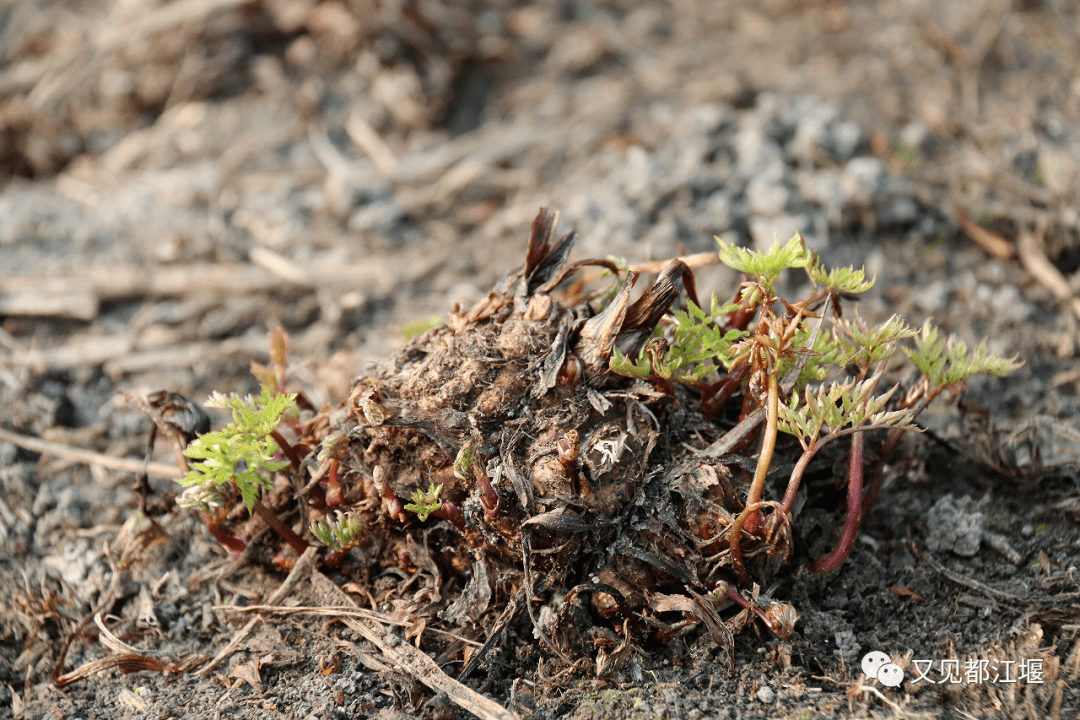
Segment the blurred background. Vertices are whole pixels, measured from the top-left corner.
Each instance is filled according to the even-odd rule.
[[[264,352],[267,326],[280,322],[293,333],[293,352],[320,361],[346,351],[345,366],[385,355],[401,326],[475,299],[521,256],[528,222],[543,204],[563,211],[562,229],[581,232],[577,254],[643,260],[711,249],[714,237],[759,246],[799,231],[831,262],[865,264],[880,280],[865,312],[972,313],[978,335],[1014,332],[1029,322],[1038,302],[1070,301],[1080,257],[1077,208],[1080,142],[1080,10],[1070,1],[938,3],[921,0],[873,2],[476,2],[437,0],[129,0],[72,2],[27,0],[0,4],[0,319],[8,368],[100,373],[123,384],[195,390],[227,374],[240,383],[249,355]],[[1050,290],[1022,272],[1015,243],[1022,231],[1037,233],[1035,247],[1067,284]],[[1076,320],[1067,311],[1041,329],[1056,354],[1071,355]]]
[[[317,404],[344,399],[352,380],[403,342],[404,333],[478,299],[523,257],[529,224],[542,205],[562,211],[561,232],[580,232],[574,258],[615,256],[634,262],[714,250],[713,237],[760,248],[799,231],[829,265],[865,265],[878,282],[857,306],[864,317],[879,321],[898,311],[916,326],[929,316],[946,331],[1027,363],[1008,380],[974,381],[970,398],[988,408],[978,432],[959,430],[955,412],[936,429],[955,445],[949,454],[929,442],[892,470],[898,479],[864,529],[891,559],[864,563],[870,582],[848,569],[826,584],[798,580],[801,645],[740,651],[803,672],[815,657],[833,658],[892,641],[942,658],[960,630],[969,646],[996,647],[1013,619],[955,601],[956,591],[905,549],[938,494],[991,498],[990,480],[969,458],[994,459],[1009,440],[1027,449],[1007,459],[1032,477],[1074,478],[1054,486],[1011,478],[997,489],[988,523],[1039,563],[959,560],[954,572],[978,572],[983,582],[1040,583],[1057,614],[1037,617],[1050,634],[1077,621],[1048,593],[1075,580],[1080,371],[1076,362],[1080,298],[1080,4],[1074,0],[834,0],[542,2],[435,0],[0,0],[0,424],[5,429],[117,457],[142,458],[150,421],[118,395],[168,389],[202,400],[211,391],[256,391],[250,361],[267,362],[267,332],[281,325],[291,334],[292,381]],[[132,512],[131,474],[0,444],[0,578],[7,588],[32,582],[86,602],[106,575],[100,533],[116,531]],[[11,672],[0,672],[0,704],[7,708],[6,682],[29,688],[34,663],[49,648],[0,635]],[[1080,645],[1062,629],[1046,655],[1077,677]],[[714,266],[698,272],[698,292],[730,295],[738,278]],[[193,521],[182,562],[199,569],[216,556]],[[1061,707],[1064,676],[1038,691],[1040,708]],[[821,701],[850,706],[842,688]],[[1031,653],[1048,643],[1031,631]],[[191,626],[209,627],[196,606]],[[976,716],[991,716],[982,694]],[[189,601],[177,583],[177,608]]]

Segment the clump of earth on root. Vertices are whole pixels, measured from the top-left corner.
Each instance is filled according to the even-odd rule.
[[[813,564],[823,574],[841,565],[876,494],[885,457],[931,399],[956,392],[972,372],[1004,374],[1017,364],[939,336],[930,324],[918,332],[896,317],[877,327],[842,315],[842,305],[872,285],[860,270],[824,270],[798,237],[763,254],[721,244],[718,259],[745,274],[728,302],[699,303],[692,268],[674,259],[635,301],[632,294],[639,276],[609,260],[568,260],[575,234],[553,240],[559,214],[542,210],[532,225],[525,262],[470,309],[453,309],[445,322],[415,337],[379,368],[356,380],[346,403],[317,411],[285,395],[287,337],[277,332],[272,343],[273,367],[255,368],[265,387],[261,399],[213,398],[234,413],[235,423],[220,433],[182,440],[192,464],[185,495],[223,545],[235,553],[245,547],[243,517],[253,513],[285,539],[281,563],[313,541],[326,546],[329,567],[356,566],[373,596],[394,597],[410,612],[486,641],[524,607],[546,648],[564,657],[584,651],[580,610],[622,650],[703,623],[715,641],[729,646],[732,633],[758,620],[782,637],[792,633],[798,616],[793,606],[760,595],[759,586],[790,558],[802,480],[817,453],[838,439],[847,444],[846,517],[835,552]],[[774,282],[788,268],[806,269],[813,291],[797,303],[779,297]],[[381,571],[394,568],[423,577],[429,592],[416,594],[377,582]],[[885,388],[887,365],[900,347],[918,370]],[[609,278],[609,285],[590,293],[580,275],[589,268]],[[277,517],[298,508],[304,520],[298,533]],[[244,458],[245,447],[257,449],[261,471]],[[872,447],[863,440],[870,430],[885,431]],[[465,585],[455,601],[442,593]],[[171,427],[156,407],[158,426]]]

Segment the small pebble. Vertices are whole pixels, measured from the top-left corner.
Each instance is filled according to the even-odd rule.
[[[961,557],[973,557],[978,551],[984,531],[985,515],[977,509],[977,502],[968,497],[955,498],[951,495],[945,495],[931,508],[926,518],[928,536],[926,542],[928,549],[935,552],[948,550]]]
[[[776,693],[770,686],[762,686],[757,692],[757,698],[763,703],[770,704],[774,702],[776,698]]]
[[[1020,532],[1023,538],[1028,538],[1032,537],[1035,533],[1035,529],[1033,525],[1029,523],[1027,523],[1022,526]]]
[[[848,201],[858,203],[869,203],[878,193],[882,188],[886,175],[883,162],[875,157],[868,156],[854,158],[848,162],[841,177],[841,186]]]
[[[837,160],[842,161],[848,160],[858,148],[863,138],[862,130],[854,121],[842,121],[833,126],[831,134],[831,146]]]

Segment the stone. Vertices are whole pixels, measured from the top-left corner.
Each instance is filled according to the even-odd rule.
[[[841,177],[841,188],[847,201],[852,203],[869,204],[882,188],[886,175],[883,162],[879,158],[868,156],[854,158],[848,162]]]
[[[926,524],[928,534],[926,542],[927,548],[933,552],[948,551],[962,557],[973,557],[979,549],[985,526],[985,514],[976,510],[977,504],[971,497],[955,498],[950,494],[944,496],[936,502],[927,515]]]
[[[809,226],[809,218],[805,214],[783,215],[769,218],[761,217],[752,217],[749,223],[754,249],[765,253],[777,239],[783,244],[791,239],[796,232],[805,233]]]
[[[746,199],[751,212],[759,216],[773,217],[782,213],[789,199],[790,191],[782,184],[759,177],[755,177],[748,183],[746,191]]]

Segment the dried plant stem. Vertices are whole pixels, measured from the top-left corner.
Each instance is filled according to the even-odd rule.
[[[109,544],[106,539],[104,549],[104,555],[109,561],[113,575],[108,588],[97,605],[81,619],[65,640],[51,674],[52,681],[61,688],[81,678],[77,674],[69,673],[65,675],[61,674],[66,656],[73,641],[92,620],[97,615],[106,609],[116,600],[123,572],[112,560]]]
[[[750,585],[751,579],[745,568],[742,558],[741,547],[741,534],[750,517],[757,515],[762,507],[775,504],[768,502],[757,502],[752,504],[748,504],[731,525],[728,531],[730,535],[730,547],[733,568],[741,584]]]
[[[419,681],[433,690],[445,692],[452,703],[483,720],[520,720],[520,716],[450,677],[426,654],[388,631],[383,632],[381,627],[373,626],[371,618],[356,618],[345,616],[358,607],[349,596],[318,570],[313,570],[312,575],[312,584],[316,591],[329,598],[342,607],[341,622],[359,633],[378,648],[395,666],[408,672]]]
[[[144,461],[140,459],[115,457],[79,448],[74,448],[63,444],[47,441],[13,432],[0,428],[0,441],[8,442],[24,449],[65,459],[84,464],[97,466],[122,472],[139,473],[144,471]],[[148,475],[160,478],[175,479],[181,474],[177,466],[159,462],[152,462],[145,465],[145,470]]]
[[[313,569],[317,559],[318,549],[312,546],[302,553],[289,575],[279,588],[268,599],[266,605],[276,605],[282,602]],[[233,652],[261,619],[261,617],[255,617],[250,620],[236,635],[224,649],[209,663],[198,671],[197,676],[205,677],[218,665]]]

